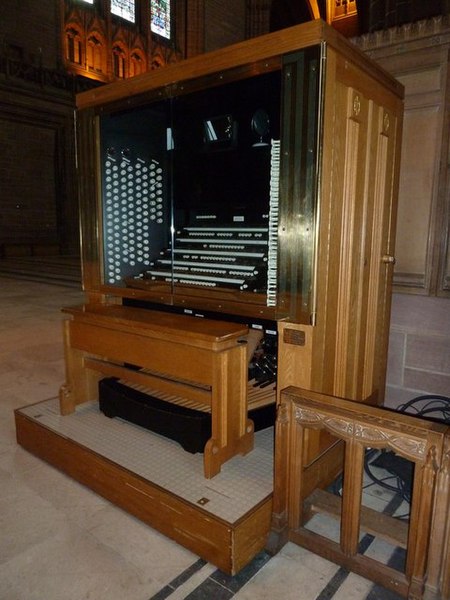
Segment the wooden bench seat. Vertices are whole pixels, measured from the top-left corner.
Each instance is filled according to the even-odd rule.
[[[248,327],[238,324],[118,305],[88,304],[63,309],[71,318],[64,321],[64,335],[66,359],[66,381],[60,391],[60,409],[62,414],[71,414],[80,403],[98,399],[98,381],[104,375],[117,377],[140,384],[146,381],[150,387],[158,386],[179,396],[202,401],[211,408],[211,437],[204,448],[204,475],[209,479],[219,472],[223,463],[237,454],[245,454],[253,448],[253,424],[247,414],[247,347]]]

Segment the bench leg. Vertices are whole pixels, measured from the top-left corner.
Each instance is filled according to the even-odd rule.
[[[212,427],[212,434],[204,449],[204,474],[206,478],[212,478],[220,472],[222,464],[237,454],[245,455],[253,449],[254,435],[253,422],[248,419],[247,392],[247,372],[246,349],[245,345],[239,345],[225,351],[214,354],[213,359],[213,375],[211,409]]]
[[[97,387],[99,376],[89,369],[86,368],[84,364],[85,353],[72,347],[71,345],[70,334],[71,321],[66,319],[63,323],[63,336],[66,371],[66,380],[59,391],[60,414],[65,415],[73,413],[77,405],[93,400],[98,399],[98,392]]]

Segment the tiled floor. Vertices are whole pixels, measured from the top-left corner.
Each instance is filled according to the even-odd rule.
[[[277,556],[271,557],[263,552],[235,578],[228,577],[190,552],[166,538],[28,453],[15,443],[13,409],[56,396],[64,375],[60,306],[82,302],[82,294],[75,288],[2,277],[0,284],[0,600],[163,600],[217,600],[233,598],[237,600],[291,600],[323,600],[327,598],[353,600],[395,598],[392,594],[290,543]],[[368,547],[374,555],[381,554],[387,550],[369,541]],[[373,502],[390,501],[375,493]]]

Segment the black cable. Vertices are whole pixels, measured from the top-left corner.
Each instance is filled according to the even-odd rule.
[[[407,504],[411,504],[413,472],[413,463],[396,455],[391,450],[366,449],[364,464],[364,471],[372,483],[364,486],[364,490],[373,485],[377,485],[399,495]],[[450,398],[439,395],[421,395],[399,406],[396,410],[403,413],[407,413],[434,421],[450,424]],[[342,491],[342,474],[330,486],[332,493],[340,496]],[[385,477],[377,477],[372,470],[372,464],[381,459],[379,465],[373,464],[373,467],[382,469],[391,474]],[[383,461],[383,457],[387,459],[397,457],[401,462],[390,469],[389,460]],[[409,512],[395,517],[400,520],[409,518]],[[411,472],[407,467],[411,464]],[[390,483],[391,479],[396,483]]]
[[[397,409],[398,412],[407,413],[411,410],[415,416],[432,419],[446,424],[450,424],[450,398],[442,395],[421,395],[401,405]],[[434,414],[434,417],[429,416]]]
[[[409,412],[416,416],[439,422],[446,424],[450,424],[450,398],[442,395],[427,395],[419,396],[401,405],[397,409],[398,412],[407,413]],[[370,449],[366,452],[364,468],[367,475],[374,483],[390,491],[400,494],[404,501],[410,504],[412,492],[411,478],[408,477],[408,473],[403,474],[393,471],[391,476],[382,478],[376,476],[371,469],[371,463],[378,459],[384,454],[382,450],[374,460],[376,450]],[[395,479],[396,485],[387,482],[391,479]],[[398,518],[408,518],[407,514],[396,517]],[[380,465],[379,466],[390,472],[386,466]],[[385,456],[389,453],[395,454],[388,450]]]

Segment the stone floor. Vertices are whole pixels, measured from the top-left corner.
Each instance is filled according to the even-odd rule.
[[[16,444],[13,413],[14,409],[56,396],[64,375],[60,306],[82,302],[82,292],[76,287],[4,277],[0,282],[0,600],[163,600],[226,600],[233,597],[237,600],[323,600],[330,598],[337,600],[387,599],[395,596],[365,580],[290,543],[276,556],[270,558],[264,551],[236,577],[228,577],[214,567],[28,453]],[[376,492],[373,499],[382,503],[389,500]],[[375,545],[371,548],[374,555],[386,550]]]

